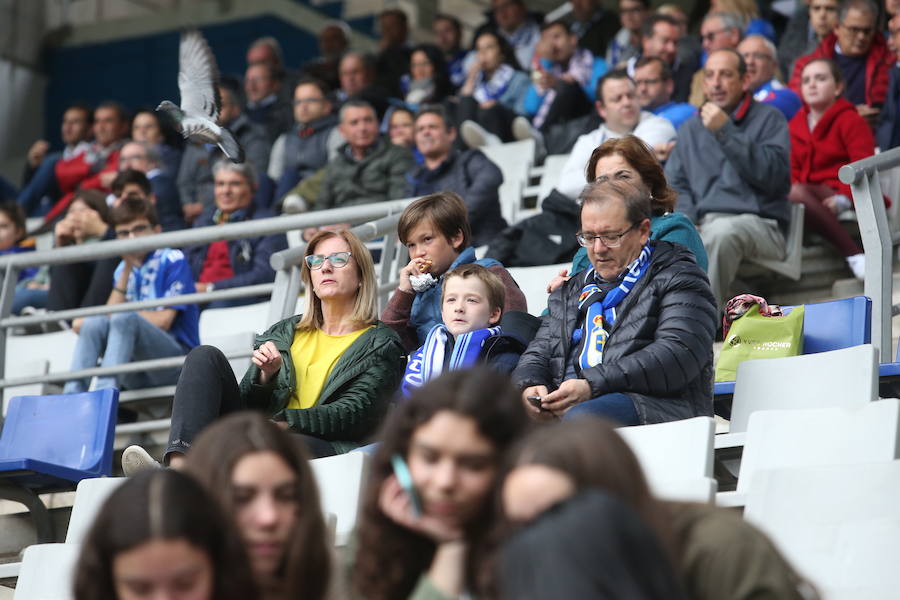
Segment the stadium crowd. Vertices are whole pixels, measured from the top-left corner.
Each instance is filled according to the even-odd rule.
[[[320,55],[292,71],[274,37],[259,38],[247,50],[244,77],[221,77],[218,121],[241,143],[247,160],[233,164],[217,146],[180,139],[166,114],[106,101],[94,107],[71,105],[62,117],[62,149],[39,140],[30,147],[21,188],[0,205],[0,253],[30,251],[25,217],[41,217],[58,247],[413,197],[400,219],[397,235],[410,254],[389,301],[378,314],[373,256],[341,223],[307,230],[303,275],[306,311],[275,324],[256,338],[250,370],[237,382],[223,352],[198,341],[199,310],[261,301],[256,297],[76,319],[73,370],[185,354],[182,369],[99,378],[94,386],[129,389],[176,384],[169,443],[158,462],[139,445],[125,449],[122,468],[133,477],[111,497],[86,542],[76,578],[76,598],[138,598],[157,590],[182,590],[192,598],[456,598],[461,597],[808,598],[816,595],[759,530],[725,511],[652,498],[635,457],[606,420],[628,427],[712,415],[713,342],[742,261],[748,258],[783,259],[792,201],[805,206],[805,224],[840,251],[854,277],[863,278],[866,256],[837,218],[853,206],[849,188],[837,179],[838,167],[900,144],[900,5],[862,0],[808,0],[784,27],[775,27],[753,0],[717,0],[697,24],[673,3],[652,9],[646,0],[619,0],[615,11],[596,0],[573,0],[569,17],[548,22],[519,0],[496,0],[467,48],[460,22],[450,14],[434,17],[434,44],[413,44],[404,11],[380,12],[379,52],[356,52],[344,23],[332,22],[319,33]],[[288,246],[282,234],[24,271],[12,311],[56,310],[176,296],[274,281],[270,255]],[[308,460],[354,451],[374,455],[357,532],[345,556],[332,556]],[[518,223],[506,223],[500,208],[501,171],[480,148],[533,139],[536,162],[551,154],[569,155],[558,182],[538,214]],[[544,317],[529,316],[524,295],[506,267],[541,262],[573,261],[572,267],[551,282]],[[558,233],[563,240],[546,252],[537,240]],[[65,392],[84,391],[90,382],[73,379]]]

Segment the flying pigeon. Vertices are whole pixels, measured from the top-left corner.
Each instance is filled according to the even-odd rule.
[[[176,124],[177,129],[187,138],[191,137],[218,146],[230,160],[236,163],[244,162],[244,150],[230,132],[217,124],[220,102],[217,84],[218,74],[215,59],[208,44],[199,31],[192,30],[182,33],[179,50],[179,66],[178,83],[181,101],[181,108],[167,100],[162,101],[156,110],[169,114]]]

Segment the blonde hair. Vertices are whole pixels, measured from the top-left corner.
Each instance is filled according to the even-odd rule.
[[[488,294],[486,299],[491,310],[499,308],[502,314],[505,303],[505,288],[502,279],[482,265],[471,263],[465,265],[461,265],[457,267],[445,274],[442,286],[442,293],[441,297],[442,305],[447,286],[447,282],[452,278],[457,277],[464,279],[472,278],[481,280],[487,289]]]
[[[311,272],[304,258],[315,253],[315,249],[321,241],[331,238],[341,238],[350,246],[351,258],[356,267],[360,282],[360,287],[355,300],[351,319],[361,327],[372,325],[377,321],[377,285],[373,260],[369,251],[356,235],[349,231],[319,231],[308,242],[301,267],[301,275],[306,291],[306,309],[297,325],[297,330],[309,330],[321,328],[324,322],[321,301],[312,289]]]

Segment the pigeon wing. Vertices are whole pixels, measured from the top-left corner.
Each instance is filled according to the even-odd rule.
[[[206,117],[214,123],[218,120],[219,102],[217,85],[218,73],[214,56],[211,51],[208,44],[199,31],[193,30],[182,34],[179,51],[179,67],[178,82],[181,99],[181,110],[190,117]]]

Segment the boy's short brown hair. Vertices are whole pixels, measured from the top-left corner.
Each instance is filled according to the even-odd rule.
[[[441,299],[442,305],[447,283],[451,277],[459,277],[465,279],[472,277],[481,280],[485,285],[487,289],[487,300],[491,310],[499,308],[502,314],[505,303],[505,288],[503,283],[499,277],[487,268],[481,265],[472,263],[461,265],[446,273],[443,278]]]
[[[437,229],[448,241],[460,231],[464,235],[459,251],[469,247],[471,238],[471,230],[467,216],[467,209],[463,200],[455,193],[447,191],[442,191],[421,197],[409,204],[403,212],[398,223],[398,236],[401,242],[406,246],[408,237],[414,228],[424,222],[431,221]]]
[[[150,225],[154,227],[158,225],[158,220],[156,211],[154,206],[149,200],[132,195],[128,195],[112,208],[110,214],[110,219],[113,226],[129,223],[141,218],[146,218]]]

